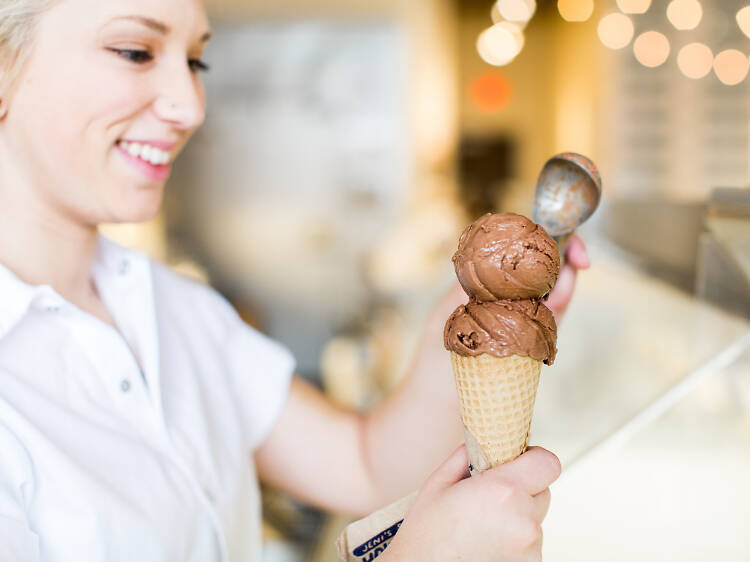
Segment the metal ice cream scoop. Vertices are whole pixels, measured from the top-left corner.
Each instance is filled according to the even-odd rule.
[[[600,175],[594,163],[584,156],[574,153],[563,153],[552,157],[544,165],[537,182],[533,213],[535,222],[542,225],[547,232],[557,243],[563,256],[568,242],[575,229],[590,217],[599,204],[602,184]]]

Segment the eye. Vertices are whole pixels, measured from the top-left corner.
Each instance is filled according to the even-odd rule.
[[[146,50],[132,49],[125,49],[109,48],[107,49],[126,59],[134,63],[141,64],[149,62],[153,60],[153,55]]]
[[[205,63],[199,59],[188,59],[188,65],[192,73],[193,72],[206,72],[211,68]]]

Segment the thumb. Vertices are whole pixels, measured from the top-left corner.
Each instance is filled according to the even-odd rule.
[[[456,449],[448,459],[433,472],[427,480],[424,487],[425,489],[440,490],[447,488],[469,476],[469,464],[466,446],[462,445]]]
[[[493,475],[499,475],[520,485],[523,490],[532,495],[539,494],[548,488],[559,476],[561,472],[560,462],[556,455],[540,447],[531,447],[514,460],[489,470],[486,474]]]
[[[559,323],[569,304],[574,291],[576,280],[576,270],[569,264],[564,264],[562,267],[554,288],[550,293],[545,305],[552,311],[556,321]]]
[[[586,269],[590,267],[590,260],[584,243],[578,235],[573,235],[566,251],[566,260],[576,269]]]

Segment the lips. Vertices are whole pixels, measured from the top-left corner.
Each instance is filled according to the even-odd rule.
[[[171,172],[171,155],[154,142],[142,143],[121,140],[116,143],[116,147],[118,151],[130,165],[134,167],[137,171],[150,181],[158,182],[165,181],[169,176]],[[159,143],[164,146],[171,143]],[[174,142],[170,148],[174,146]]]

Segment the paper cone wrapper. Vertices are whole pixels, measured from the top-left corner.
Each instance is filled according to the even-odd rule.
[[[465,433],[465,438],[472,474],[482,471],[514,459],[524,452],[527,447],[530,427],[542,362],[533,358],[514,355],[501,358],[486,354],[475,356],[464,356],[451,351],[451,358]]]

